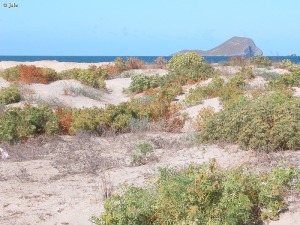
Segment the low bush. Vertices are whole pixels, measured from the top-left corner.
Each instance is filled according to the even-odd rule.
[[[137,75],[134,75],[131,79],[133,80],[128,88],[129,91],[133,93],[137,93],[142,92],[151,88],[155,88],[159,86],[161,81],[161,79],[159,75],[154,75],[148,76],[141,74]]]
[[[221,101],[224,107],[228,107],[241,97],[244,96],[244,91],[243,89],[246,84],[245,81],[245,79],[242,74],[238,73],[235,76],[231,77],[229,81],[226,83],[224,85],[220,91],[219,92],[218,96],[220,97],[220,101]]]
[[[104,114],[104,109],[94,108],[85,108],[83,109],[73,109],[72,112],[72,121],[70,129],[69,129],[72,134],[74,134],[78,132],[83,130],[90,131],[95,131],[93,132],[99,131],[100,127],[102,126],[106,127],[107,126],[111,123],[110,118]]]
[[[9,104],[19,102],[21,99],[21,93],[19,89],[18,89],[16,85],[9,85],[11,86],[0,89],[0,104]]]
[[[51,109],[47,106],[33,107],[26,104],[24,108],[10,108],[0,113],[0,141],[6,141],[12,143],[18,141],[22,141],[40,134],[48,134],[50,135],[58,133],[59,129],[59,124],[57,118]]]
[[[63,79],[75,79],[80,81],[84,84],[97,88],[104,88],[105,84],[104,80],[108,75],[106,70],[101,67],[91,66],[90,65],[89,69],[79,69],[75,68],[63,71],[58,75]]]
[[[198,165],[191,165],[185,169],[179,171],[174,169],[164,168],[160,168],[160,174],[153,185],[146,187],[138,187],[130,186],[113,195],[106,200],[104,206],[105,212],[98,217],[92,217],[91,220],[94,224],[118,225],[163,224],[228,224],[233,225],[250,224],[254,224],[264,219],[276,217],[279,210],[285,208],[285,202],[284,198],[299,170],[291,167],[283,168],[275,168],[267,174],[258,173],[244,167],[229,170],[225,170],[217,167],[215,160],[208,164]]]
[[[70,135],[71,133],[71,128],[73,120],[73,117],[71,109],[62,108],[58,107],[57,109],[56,107],[55,113],[59,123],[59,133],[61,134],[65,134]]]
[[[0,76],[4,78],[6,80],[11,82],[18,81],[20,78],[20,72],[19,72],[21,67],[25,66],[23,65],[19,65],[17,66],[11,67],[3,70],[3,71],[0,72]]]
[[[299,73],[300,69],[300,64],[295,64],[290,61],[292,60],[284,59],[286,60],[282,60],[279,67],[283,69],[286,69],[290,71],[291,72],[296,72],[298,71]]]
[[[72,118],[71,133],[76,133],[81,130],[86,130],[96,132],[101,132],[105,129],[112,129],[116,132],[124,132],[129,131],[131,124],[133,120],[140,120],[155,121],[168,115],[169,118],[170,114],[170,110],[171,100],[166,97],[162,92],[154,93],[153,94],[144,96],[140,98],[133,99],[129,102],[124,102],[117,105],[109,105],[104,109],[95,108],[83,109],[74,109],[72,112]],[[172,113],[176,113],[173,110]]]
[[[0,73],[0,76],[9,81],[20,81],[24,82],[28,84],[35,83],[41,83],[46,84],[53,81],[57,80],[59,78],[55,70],[48,68],[37,67],[33,65],[20,65],[6,69]]]
[[[127,70],[136,69],[142,69],[144,66],[144,61],[142,60],[140,60],[135,57],[129,57],[128,59],[127,57],[126,64],[125,62],[126,68]]]
[[[250,58],[250,63],[257,66],[258,67],[268,67],[272,65],[272,61],[266,57],[264,56],[255,56]]]
[[[168,62],[167,60],[162,57],[159,57],[155,59],[155,67],[161,69],[165,69]]]
[[[222,78],[218,77],[217,78],[213,78],[213,79],[207,86],[197,85],[195,89],[190,89],[190,90],[186,98],[183,102],[184,105],[187,106],[192,106],[198,104],[203,100],[206,98],[210,98],[218,96],[219,93],[224,84],[224,80]]]
[[[147,155],[153,151],[153,148],[151,144],[147,142],[143,142],[138,144],[137,143],[135,151],[131,154],[132,164],[135,165],[141,165],[146,163],[147,159]]]
[[[300,117],[299,113],[300,107],[300,100],[294,97],[289,97],[281,93],[277,92],[267,96],[262,95],[253,99],[246,99],[241,97],[233,104],[209,118],[200,134],[200,140],[203,142],[225,142],[238,144],[244,148],[249,148],[257,150],[269,151],[284,150],[300,150]]]
[[[241,70],[235,75],[240,75],[244,78],[247,79],[251,79],[255,77],[253,71],[252,67],[242,67]]]
[[[283,74],[277,77],[277,79],[274,79],[269,82],[268,85],[272,89],[274,89],[279,88],[283,86],[287,87],[298,86],[299,88],[300,84],[300,71],[296,72],[295,72]]]
[[[243,57],[242,58],[238,57],[232,57],[228,59],[228,62],[229,66],[236,66],[245,67],[247,64],[247,59]]]
[[[204,58],[192,52],[193,53],[176,54],[170,59],[167,65],[168,68],[172,71],[177,72],[191,68],[192,68],[204,63]]]
[[[54,81],[58,79],[58,75],[57,74],[53,69],[47,68],[35,67],[37,66],[31,65],[28,66],[22,65],[19,70],[20,78],[19,80],[28,84],[35,83],[39,83],[46,84],[50,82]]]
[[[263,77],[266,81],[269,81],[274,80],[279,78],[280,74],[275,72],[271,72],[260,70],[254,70],[253,74],[254,73],[257,76]]]
[[[83,96],[92,99],[97,100],[101,100],[101,93],[98,91],[92,88],[88,87],[82,87],[66,86],[64,89],[64,93],[65,95],[78,96]]]

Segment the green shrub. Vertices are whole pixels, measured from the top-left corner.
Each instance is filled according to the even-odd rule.
[[[280,68],[289,70],[290,72],[294,72],[298,71],[299,73],[300,69],[300,64],[295,64],[290,61],[292,60],[284,59],[286,60],[282,60],[280,64]]]
[[[255,56],[250,58],[250,63],[259,67],[268,67],[272,65],[272,61],[266,57],[264,56]]]
[[[34,107],[28,105],[23,108],[10,108],[0,113],[0,141],[6,141],[12,143],[16,141],[22,141],[40,134],[48,134],[50,135],[58,133],[59,129],[59,124],[57,119],[55,115],[50,108],[46,106]]]
[[[186,106],[192,106],[198,104],[203,100],[206,98],[216,97],[223,86],[224,85],[224,81],[222,78],[218,77],[214,78],[213,79],[207,86],[197,85],[195,89],[190,89],[190,90],[186,98],[183,103]]]
[[[19,65],[5,69],[1,72],[0,71],[0,76],[4,78],[5,80],[10,81],[18,81],[20,77],[19,69],[20,71],[20,68],[24,65]]]
[[[275,72],[271,72],[258,70],[255,70],[254,72],[256,76],[260,76],[264,78],[267,82],[268,81],[274,80],[279,78],[280,74]]]
[[[79,69],[75,68],[63,71],[58,75],[63,79],[75,79],[80,81],[84,84],[97,88],[104,88],[105,84],[104,80],[107,76],[106,70],[100,67],[92,66],[90,66],[89,69]]]
[[[251,67],[242,67],[241,69],[237,74],[241,75],[243,78],[247,79],[251,79],[255,77],[253,71]]]
[[[138,93],[146,90],[151,88],[155,88],[159,86],[160,82],[161,79],[159,75],[148,76],[141,74],[138,75],[134,75],[131,79],[133,80],[128,88],[129,91],[133,93]]]
[[[55,81],[60,79],[59,78],[59,77],[57,73],[54,69],[46,68],[41,68],[42,74],[47,80],[49,82]]]
[[[78,132],[79,131],[83,130],[90,131],[97,131],[101,125],[105,127],[108,126],[111,122],[110,118],[104,114],[104,110],[103,109],[95,108],[86,108],[82,109],[73,109],[72,114],[72,121],[70,130],[73,134]]]
[[[227,107],[234,103],[236,100],[243,96],[244,96],[244,86],[246,85],[245,81],[245,77],[243,77],[243,75],[239,73],[238,72],[235,76],[231,77],[229,81],[226,83],[224,85],[220,91],[219,92],[220,101],[221,101],[224,107]]]
[[[126,64],[123,58],[122,57],[118,57],[114,62],[115,67],[119,70],[120,73],[126,70]]]
[[[167,65],[167,67],[173,71],[177,71],[176,72],[191,68],[199,65],[204,63],[204,58],[200,56],[195,53],[186,53],[182,54],[175,54],[169,61]]]
[[[212,77],[214,74],[214,70],[212,66],[204,63],[204,58],[199,56],[195,53],[188,53],[184,54],[178,54],[174,55],[168,63],[167,66],[171,71],[170,75],[165,76],[164,79],[163,83],[177,82],[183,85],[190,81],[194,82]]]
[[[300,108],[300,100],[294,97],[289,97],[281,93],[273,93],[272,95],[266,96],[260,96],[254,99],[239,98],[234,104],[220,112],[214,114],[206,123],[203,130],[200,134],[200,140],[203,142],[226,142],[239,144],[241,147],[267,151],[274,150],[300,150],[300,116],[299,112]]]
[[[147,159],[147,155],[153,151],[153,149],[152,145],[147,142],[143,142],[136,145],[136,150],[131,154],[132,164],[135,165],[140,165],[145,164]]]
[[[276,217],[278,211],[285,207],[284,197],[290,187],[292,180],[300,171],[291,167],[285,168],[276,168],[267,174],[260,174],[244,167],[236,169],[228,170],[221,169],[217,167],[214,161],[209,164],[197,165],[191,165],[185,169],[180,171],[174,169],[164,168],[160,168],[160,174],[153,185],[143,188],[131,186],[108,198],[104,204],[105,212],[98,217],[92,217],[91,221],[95,224],[117,225],[164,224],[228,224],[232,225],[251,224],[257,223],[263,219]]]
[[[294,72],[280,75],[277,79],[271,80],[267,85],[273,89],[277,89],[275,88],[283,86],[289,87],[296,86],[300,86],[300,71],[296,72]]]
[[[19,102],[21,99],[21,94],[19,89],[15,85],[11,85],[8,87],[0,89],[0,104],[9,104]]]

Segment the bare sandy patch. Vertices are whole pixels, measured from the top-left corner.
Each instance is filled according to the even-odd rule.
[[[4,69],[16,66],[21,64],[26,65],[34,65],[38,67],[42,67],[54,69],[55,71],[60,72],[64,70],[66,70],[76,68],[87,69],[87,68],[92,65],[99,66],[109,65],[109,62],[90,63],[86,63],[66,62],[61,62],[49,60],[41,60],[43,61],[26,62],[6,61],[1,61],[0,64],[0,68]]]

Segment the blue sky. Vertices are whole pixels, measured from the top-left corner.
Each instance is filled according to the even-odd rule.
[[[0,0],[0,55],[112,55],[143,55],[148,56],[153,55],[158,56],[169,55],[183,49],[196,49],[207,50],[216,46],[234,36],[239,36],[252,38],[258,47],[262,49],[265,55],[287,55],[293,53],[300,54],[300,31],[299,27],[300,15],[299,11],[300,5],[300,0],[206,0],[91,0],[18,0],[10,1]],[[4,8],[3,3],[14,2],[18,4],[18,8]]]

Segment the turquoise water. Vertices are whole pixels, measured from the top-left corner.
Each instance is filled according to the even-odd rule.
[[[23,62],[27,61],[31,62],[33,61],[48,60],[55,60],[61,62],[83,62],[87,63],[106,62],[113,62],[118,56],[0,56],[0,61],[18,61]],[[292,61],[294,63],[300,63],[300,56],[267,56],[270,60],[275,61],[280,61],[284,59],[288,59]],[[207,62],[212,63],[224,62],[228,60],[230,57],[218,56],[207,56],[209,57],[204,57]],[[147,63],[154,63],[155,59],[160,56],[133,56],[141,60],[143,60]],[[162,56],[167,60],[168,60],[173,56]],[[120,56],[125,59],[131,56]]]

